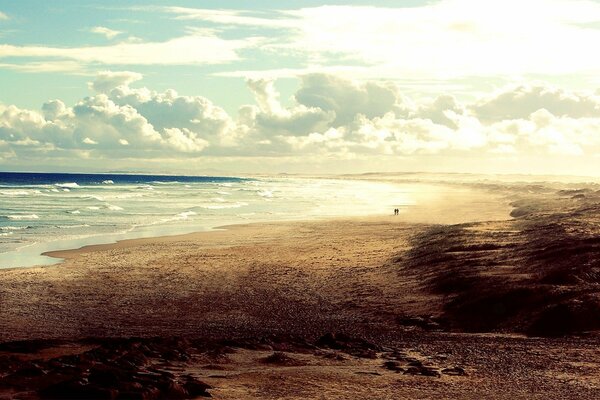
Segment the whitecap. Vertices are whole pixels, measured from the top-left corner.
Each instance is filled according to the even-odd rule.
[[[90,199],[94,199],[100,201],[104,201],[105,199],[103,197],[95,195],[86,195],[88,196],[84,196],[81,198]]]
[[[2,232],[1,231],[0,236],[8,236],[13,235],[13,232],[9,231],[10,232]]]
[[[9,219],[14,220],[26,220],[39,219],[39,216],[35,214],[21,214],[19,215],[11,215],[5,216]]]
[[[55,186],[61,188],[76,188],[80,186],[78,184],[74,182],[69,182],[71,183],[55,183]]]
[[[102,184],[114,184],[114,181],[112,180],[104,180],[103,179]]]
[[[274,197],[273,192],[269,190],[261,190],[256,193],[261,197],[270,198]]]
[[[58,225],[56,226],[57,228],[66,229],[80,228],[84,227],[88,227],[91,225],[85,224],[78,224],[74,225]]]
[[[68,211],[68,213],[73,214],[79,214],[81,213],[80,210],[75,210],[73,211]]]
[[[92,210],[100,210],[100,207],[94,206],[88,206],[87,209]]]
[[[24,190],[5,190],[1,191],[0,190],[0,194],[7,196],[24,196],[32,194],[33,192],[28,191]]]
[[[212,210],[221,209],[240,208],[240,207],[248,205],[248,203],[242,202],[235,202],[237,203],[219,204],[214,204],[208,203],[200,204],[199,207],[206,209],[214,209]]]
[[[177,214],[177,217],[179,217],[182,219],[188,219],[190,216],[197,215],[197,213],[193,211],[187,211]]]
[[[215,192],[220,195],[226,195],[228,196],[232,194],[230,192],[220,191]]]
[[[110,210],[115,211],[119,211],[123,210],[123,208],[115,205],[109,205],[111,204],[107,205],[107,208]]]
[[[3,226],[5,227],[0,227],[0,230],[5,231],[7,231],[22,230],[30,228],[27,226]]]
[[[193,211],[186,211],[178,214],[173,217],[169,218],[165,218],[160,220],[153,223],[152,224],[171,222],[176,221],[180,221],[189,219],[190,216],[197,215],[197,213]]]

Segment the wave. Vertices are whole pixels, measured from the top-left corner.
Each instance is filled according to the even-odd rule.
[[[103,184],[107,185],[114,184],[114,181],[112,180],[103,180],[102,183]]]
[[[5,227],[0,227],[0,231],[12,231],[28,229],[31,227],[27,226],[3,226]]]
[[[64,229],[70,229],[77,228],[88,227],[91,225],[85,224],[77,224],[75,225],[56,225],[57,228]]]
[[[85,208],[88,208],[86,209],[92,210],[94,211],[102,209],[100,208],[102,207],[94,206],[89,206]]]
[[[8,236],[13,235],[14,232],[10,231],[8,232],[0,232],[0,236]]]
[[[215,192],[220,195],[225,195],[230,196],[231,194],[230,192],[220,191]]]
[[[174,181],[153,181],[150,183],[155,184],[164,185],[175,184],[179,184],[182,182]]]
[[[11,220],[26,220],[39,219],[39,216],[35,214],[15,214],[11,215],[8,215],[5,217]]]
[[[164,218],[158,221],[152,223],[149,225],[154,225],[164,223],[176,221],[180,221],[189,219],[190,216],[197,215],[197,213],[193,211],[186,211],[175,215],[174,217],[166,218]]]
[[[137,189],[154,190],[156,189],[150,185],[146,185],[148,184],[144,185],[137,186]]]
[[[39,194],[42,192],[39,190],[2,190],[1,192],[0,190],[0,194],[4,196],[25,196]]]
[[[197,213],[193,211],[187,211],[183,212],[176,215],[182,219],[188,219],[190,216],[197,215]]]
[[[273,198],[274,196],[272,191],[268,190],[261,190],[257,192],[258,195],[265,198]]]
[[[123,208],[115,205],[112,205],[108,204],[107,206],[107,210],[108,209],[112,211],[120,211],[124,210]]]
[[[214,210],[219,209],[224,209],[239,208],[248,205],[248,203],[244,202],[235,202],[237,203],[219,204],[208,203],[200,204],[198,207],[206,209],[210,209]]]
[[[72,211],[67,211],[68,213],[73,214],[79,214],[82,212],[79,210],[74,210]]]
[[[62,188],[78,188],[79,186],[78,184],[74,182],[69,182],[71,183],[57,183],[53,184],[57,187]]]
[[[105,198],[101,196],[93,195],[85,195],[87,196],[82,196],[79,198],[88,199],[93,199],[99,201],[105,201]]]
[[[131,193],[127,194],[123,194],[111,196],[105,196],[105,200],[106,198],[121,199],[126,199],[133,198],[144,197],[144,194],[142,193]]]

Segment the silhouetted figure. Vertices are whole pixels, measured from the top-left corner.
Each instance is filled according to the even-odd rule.
[[[396,208],[394,210],[394,215],[399,215],[399,210],[400,209]]]

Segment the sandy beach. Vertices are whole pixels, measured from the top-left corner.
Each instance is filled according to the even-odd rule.
[[[216,231],[176,236],[131,240],[50,254],[65,259],[60,265],[2,270],[0,280],[0,398],[53,397],[35,389],[62,381],[55,376],[85,378],[88,386],[90,366],[107,362],[85,356],[98,351],[127,358],[149,348],[134,365],[137,371],[169,374],[171,382],[186,388],[192,378],[211,386],[207,391],[215,398],[499,398],[596,398],[600,390],[600,336],[600,293],[598,273],[600,196],[594,189],[559,189],[525,184],[496,186],[418,206],[406,214],[313,221],[279,222],[232,226]],[[64,364],[77,353],[78,372],[65,372]],[[24,362],[27,368],[41,369],[41,375],[17,375]],[[165,391],[142,398],[184,398]]]

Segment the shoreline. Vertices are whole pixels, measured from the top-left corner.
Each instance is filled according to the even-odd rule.
[[[513,208],[503,193],[494,193],[491,189],[479,187],[472,183],[457,183],[449,182],[445,184],[424,182],[419,185],[425,188],[435,187],[439,189],[439,193],[434,193],[434,198],[429,198],[427,192],[415,193],[417,203],[400,206],[401,213],[398,217],[408,223],[425,224],[449,224],[479,222],[489,220],[511,219],[510,212]],[[98,249],[124,242],[144,240],[161,240],[165,237],[175,237],[208,233],[243,225],[280,223],[285,224],[314,221],[332,221],[348,219],[379,218],[395,217],[391,214],[374,214],[320,216],[316,215],[311,218],[301,218],[248,221],[220,224],[214,226],[179,228],[168,227],[164,229],[165,233],[150,232],[131,230],[124,233],[105,234],[74,239],[62,239],[57,241],[66,243],[53,245],[53,241],[36,243],[30,246],[42,247],[42,251],[24,252],[23,257],[47,257],[55,260],[42,263],[35,263],[23,262],[23,265],[0,267],[0,272],[17,268],[29,268],[54,266],[62,262],[60,254],[67,254],[71,252],[90,247]],[[376,181],[383,183],[404,185],[406,182],[382,179]],[[17,257],[23,252],[19,249],[2,254],[13,254]],[[43,250],[44,247],[54,247],[57,249]],[[78,242],[92,242],[88,244],[77,245]],[[467,194],[465,201],[461,198]],[[435,198],[442,195],[443,199]],[[480,202],[487,203],[482,206]],[[449,190],[445,193],[442,189]]]

